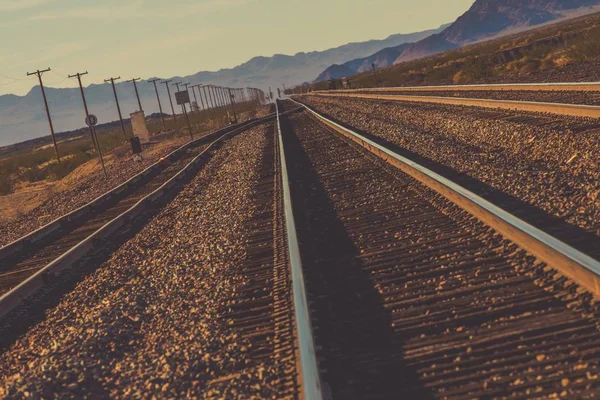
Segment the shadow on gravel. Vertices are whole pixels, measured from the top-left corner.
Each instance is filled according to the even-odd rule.
[[[0,320],[0,354],[4,353],[22,336],[39,323],[45,321],[47,312],[56,308],[68,293],[75,289],[78,284],[91,275],[117,251],[123,244],[132,239],[184,188],[211,158],[215,151],[225,143],[221,141],[208,152],[197,165],[194,172],[189,173],[172,188],[166,196],[155,203],[133,220],[114,233],[109,241],[102,241],[96,250],[94,250],[70,269],[64,271],[56,277],[51,278],[47,285],[32,298],[28,299],[19,307]],[[135,337],[128,336],[121,342],[114,340],[118,345],[116,351],[122,353],[128,350],[126,343],[132,342]],[[133,328],[129,333],[136,332]]]
[[[381,296],[372,283],[360,260],[356,260],[359,253],[336,214],[317,173],[313,168],[297,137],[291,133],[288,117],[281,117],[281,123],[286,142],[286,148],[298,234],[311,310],[320,369],[325,388],[330,387],[333,399],[400,398],[427,400],[434,397],[421,383],[416,371],[405,365],[402,355],[402,340],[394,335],[391,324],[391,315],[384,307]]]
[[[356,132],[377,143],[390,149],[400,155],[418,163],[464,187],[501,208],[530,224],[550,234],[564,242],[596,259],[600,259],[600,241],[598,236],[579,227],[569,223],[513,196],[497,189],[466,174],[410,151],[368,132],[358,129],[323,112],[318,111],[323,115],[341,125]]]

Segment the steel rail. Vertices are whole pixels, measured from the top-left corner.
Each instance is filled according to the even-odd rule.
[[[166,197],[170,189],[189,174],[200,161],[202,157],[221,141],[229,137],[247,130],[253,127],[273,120],[275,116],[271,115],[245,124],[227,132],[212,142],[208,147],[195,157],[182,169],[157,189],[147,195],[127,210],[107,223],[83,240],[5,294],[0,297],[0,318],[4,317],[45,286],[51,277],[64,270],[69,268],[97,246],[98,239],[105,239],[144,211],[153,204]]]
[[[321,115],[305,104],[292,100],[306,108],[312,115],[325,124],[377,156],[421,182],[465,210],[551,267],[559,271],[593,293],[596,298],[600,298],[600,262],[568,245],[554,237],[527,223],[452,181],[401,155]]]
[[[292,276],[293,299],[294,305],[297,335],[299,347],[302,383],[304,398],[310,400],[322,400],[323,396],[321,382],[317,362],[311,321],[306,292],[306,288],[301,260],[293,211],[290,187],[281,128],[279,108],[276,101],[277,126],[280,160],[281,176],[284,195],[284,209],[288,250]]]
[[[470,106],[494,109],[502,109],[514,111],[519,111],[538,112],[569,116],[579,117],[600,118],[600,106],[539,102],[529,102],[509,100],[500,100],[450,97],[428,96],[404,95],[378,94],[372,94],[336,91],[330,91],[328,92],[312,92],[311,95],[326,97],[342,97],[391,101],[413,102],[443,104],[463,106]]]
[[[587,92],[600,91],[600,82],[565,82],[563,83],[525,83],[503,84],[486,84],[464,85],[448,85],[426,86],[393,87],[371,88],[361,88],[341,90],[339,91],[348,92],[394,92],[405,91],[412,92],[435,91],[441,92],[452,91],[585,91]]]

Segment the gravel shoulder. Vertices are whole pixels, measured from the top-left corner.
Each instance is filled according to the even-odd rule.
[[[305,98],[307,103],[323,113],[362,132],[397,146],[397,150],[410,158],[416,159],[529,222],[597,257],[600,232],[600,157],[600,132],[596,121],[580,118],[561,118],[540,114],[508,112],[462,107],[374,101],[355,99],[329,99],[310,96]],[[581,235],[588,235],[582,241]]]
[[[196,397],[203,398],[277,398],[282,370],[291,366],[268,357],[259,359],[253,358],[253,343],[235,329],[235,320],[223,309],[252,278],[239,272],[247,257],[248,225],[259,213],[259,206],[252,200],[259,184],[258,170],[269,133],[273,134],[272,127],[260,126],[240,135],[224,144],[186,188],[131,240],[126,243],[92,275],[88,276],[47,313],[45,320],[37,324],[0,356],[0,397],[25,397],[34,393],[45,398],[76,398],[84,395],[117,398],[159,397],[166,398]]]

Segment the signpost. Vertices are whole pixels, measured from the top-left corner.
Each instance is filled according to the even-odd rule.
[[[100,148],[100,144],[98,140],[97,135],[95,128],[98,122],[98,118],[93,114],[90,114],[86,116],[85,121],[86,125],[91,129],[94,136],[97,144],[97,148],[99,155],[103,171],[105,176],[107,177],[107,172],[104,164],[102,152]]]
[[[184,105],[190,103],[190,99],[188,90],[184,90],[186,91],[179,91],[175,93],[176,101],[178,105],[182,105],[187,122],[190,133],[190,137],[192,141],[193,139],[192,128],[190,122],[188,114]],[[178,88],[179,90],[179,86],[177,86]]]
[[[187,89],[186,91],[180,91],[175,93],[176,100],[178,105],[182,105],[190,103],[189,91],[188,93]]]

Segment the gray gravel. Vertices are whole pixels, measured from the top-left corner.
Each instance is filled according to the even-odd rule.
[[[356,128],[382,138],[399,146],[485,183],[497,191],[506,193],[573,225],[580,227],[595,235],[600,236],[600,133],[596,121],[580,118],[562,118],[539,114],[507,112],[474,108],[346,99],[319,98],[312,96],[306,100],[317,109]]]
[[[412,91],[408,92],[403,90],[380,92],[383,94],[396,94],[401,95],[449,97],[474,98],[504,100],[511,100],[537,102],[543,102],[590,105],[600,105],[600,93],[596,92],[587,92],[583,91],[577,92],[543,91],[454,91],[450,90],[441,92],[437,91],[420,91],[416,92]]]
[[[256,170],[265,141],[264,127],[258,127],[226,143],[185,189],[135,237],[124,245],[92,275],[86,278],[54,308],[48,311],[46,319],[35,326],[0,357],[0,397],[80,398],[84,396],[122,398],[177,398],[188,397],[211,398],[276,398],[277,389],[270,385],[270,377],[281,373],[282,365],[250,363],[251,344],[239,336],[228,321],[219,314],[220,305],[226,303],[245,282],[235,270],[245,257],[245,239],[244,222],[252,218],[256,207],[249,200],[257,179]]]

